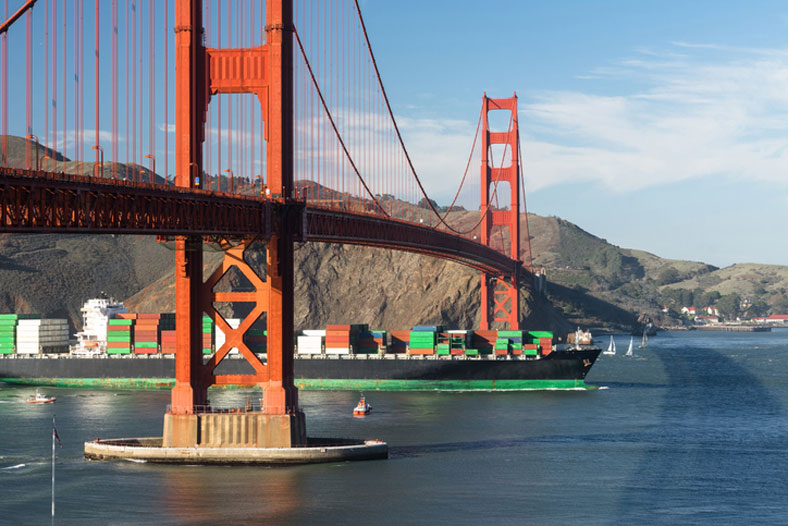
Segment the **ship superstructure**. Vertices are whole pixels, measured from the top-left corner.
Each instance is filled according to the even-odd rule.
[[[71,354],[107,354],[107,330],[108,320],[112,319],[116,314],[129,312],[122,303],[110,298],[102,298],[93,298],[86,301],[81,309],[83,321],[82,331],[76,333],[77,343],[71,350]]]

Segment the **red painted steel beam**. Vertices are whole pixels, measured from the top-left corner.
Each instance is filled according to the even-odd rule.
[[[7,32],[11,25],[17,21],[27,10],[32,8],[38,0],[29,0],[22,6],[7,20],[4,23],[0,24],[0,34]]]
[[[513,276],[518,272],[519,263],[491,248],[457,235],[408,222],[389,219],[368,215],[310,208],[306,210],[308,229],[306,234],[309,241],[351,244],[379,247],[418,253],[455,261],[498,277]]]
[[[303,202],[295,201],[284,203],[253,197],[214,193],[203,190],[160,186],[90,177],[1,168],[0,173],[0,232],[43,233],[47,232],[70,233],[174,235],[191,235],[239,238],[250,236],[267,239],[278,233],[280,226],[271,218],[288,216],[294,239],[379,247],[418,253],[455,261],[498,277],[511,276],[517,272],[518,263],[495,250],[465,238],[420,225],[363,214],[304,207]]]
[[[64,174],[53,174],[0,167],[0,232],[56,233],[134,234],[217,236],[239,237],[244,236],[270,236],[274,204],[258,198],[224,195],[201,190],[169,187]]]

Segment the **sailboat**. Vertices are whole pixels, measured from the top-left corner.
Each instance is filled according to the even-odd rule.
[[[633,356],[633,345],[634,339],[631,335],[631,337],[627,351],[625,354],[625,356]]]
[[[615,342],[612,335],[611,334],[610,341],[609,345],[607,349],[608,350],[603,351],[603,354],[610,355],[615,355],[616,353],[616,347]]]
[[[647,346],[648,340],[647,331],[648,327],[647,325],[644,329],[641,343],[638,347],[639,349],[646,348]]]

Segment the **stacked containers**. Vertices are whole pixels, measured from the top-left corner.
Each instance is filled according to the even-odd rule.
[[[364,330],[360,331],[358,338],[358,345],[355,351],[356,353],[365,354],[376,354],[378,351],[378,345],[372,332],[368,331],[365,326]]]
[[[322,354],[323,342],[326,335],[326,330],[306,330],[297,336],[297,352],[300,354]]]
[[[325,346],[325,352],[328,354],[350,354],[358,347],[358,339],[360,332],[368,330],[366,325],[346,325],[348,324],[338,325],[335,324],[326,326]]]
[[[40,352],[48,353],[63,352],[68,352],[69,338],[69,327],[66,319],[34,319],[28,318],[18,320],[16,335],[16,353],[21,354],[36,354]]]
[[[216,328],[213,319],[207,316],[203,316],[202,321],[202,350],[203,354],[211,354],[214,350],[213,346],[216,335]]]
[[[547,331],[529,331],[528,334],[532,340],[532,344],[538,345],[542,355],[545,356],[549,355],[552,351],[554,333]]]
[[[138,313],[134,330],[134,354],[154,354],[158,352],[159,326],[161,314],[145,313]]]
[[[436,354],[445,356],[450,354],[450,341],[448,332],[440,332],[436,333],[436,342]]]
[[[258,354],[267,354],[267,329],[250,328],[245,335],[244,341],[252,352]]]
[[[390,333],[391,337],[391,341],[387,352],[398,354],[406,353],[409,341],[410,331],[406,330],[392,330]]]
[[[492,354],[497,337],[497,331],[491,330],[477,330],[472,333],[471,342],[472,347],[478,350],[479,354]]]
[[[161,316],[159,326],[161,350],[162,354],[176,354],[176,346],[175,315],[174,313],[162,313]]]
[[[510,351],[510,346],[508,338],[497,338],[494,345],[494,353],[496,356],[503,355],[508,355]]]
[[[409,348],[408,353],[412,355],[431,355],[435,354],[435,348],[437,341],[437,333],[442,331],[442,327],[432,326],[414,326],[410,332],[409,339]]]
[[[387,332],[384,330],[371,330],[372,335],[378,350],[378,352],[385,352],[387,345]]]
[[[137,314],[129,313],[118,313],[114,318],[107,320],[107,354],[129,354],[131,351],[133,328],[133,323]]]
[[[496,346],[496,354],[502,354],[497,352],[499,343],[505,342],[509,351],[515,355],[523,355],[523,331],[515,330],[500,330],[497,335]]]
[[[0,354],[12,354],[15,352],[16,336],[16,327],[19,314],[0,314]]]
[[[468,331],[462,330],[450,330],[448,331],[450,347],[450,355],[462,355],[466,353],[468,341]]]

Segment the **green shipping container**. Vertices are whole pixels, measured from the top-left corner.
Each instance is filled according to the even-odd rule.
[[[523,354],[527,356],[536,356],[538,355],[538,351],[535,349],[525,349],[524,351],[523,349]]]
[[[553,338],[554,336],[555,335],[551,332],[547,331],[528,331],[528,335],[532,338],[536,339],[543,338]]]
[[[108,325],[129,326],[133,325],[134,320],[130,319],[111,319],[109,320],[108,321]]]
[[[448,355],[450,354],[450,350],[448,349],[438,349],[436,352],[437,355]]]
[[[107,341],[110,342],[131,342],[131,338],[130,334],[126,334],[128,335],[115,336],[115,335],[107,337]]]
[[[478,356],[479,354],[479,350],[477,349],[466,349],[465,352],[466,355],[471,356]]]
[[[135,342],[135,347],[140,348],[158,348],[158,343],[156,342]]]
[[[521,338],[523,335],[523,331],[501,330],[497,331],[497,336],[500,338],[507,338],[512,337]]]

